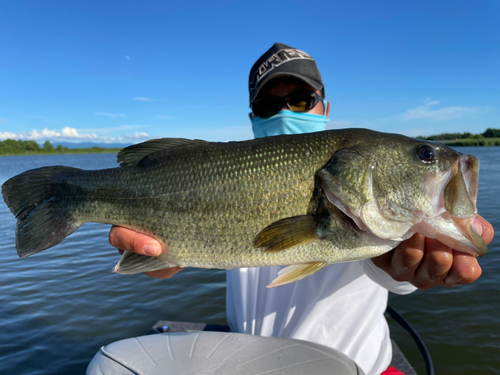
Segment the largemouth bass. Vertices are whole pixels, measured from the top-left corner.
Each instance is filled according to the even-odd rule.
[[[61,166],[47,167],[27,171],[8,180],[2,187],[3,198],[17,219],[16,246],[19,257],[26,257],[56,245],[87,221],[119,225],[152,236],[165,245],[166,251],[156,258],[125,252],[115,268],[115,273],[130,274],[177,266],[227,269],[288,264],[270,286],[280,285],[302,279],[333,263],[371,258],[385,253],[416,233],[436,239],[457,250],[478,256],[486,254],[487,247],[473,226],[476,209],[479,163],[476,157],[459,153],[442,144],[362,129],[345,129],[297,135],[284,135],[240,142],[217,143],[198,140],[172,139],[153,140],[125,148],[116,156],[121,167],[93,171]]]

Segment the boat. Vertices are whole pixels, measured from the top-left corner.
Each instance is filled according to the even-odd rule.
[[[135,374],[154,375],[193,374],[243,375],[274,374],[299,375],[308,374],[364,375],[362,369],[352,360],[344,354],[330,347],[306,341],[286,338],[264,337],[231,332],[229,326],[213,324],[159,320],[146,335],[118,341],[102,347],[92,360],[87,369],[87,375],[102,375],[106,374],[125,375]],[[428,375],[434,375],[432,361],[423,341],[405,319],[393,309],[389,305],[386,312],[411,334],[424,359]],[[393,340],[393,358],[391,365],[407,375],[416,375],[415,371],[395,342]]]

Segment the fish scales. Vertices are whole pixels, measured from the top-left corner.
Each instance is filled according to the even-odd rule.
[[[79,171],[62,177],[68,190],[63,192],[66,206],[74,221],[80,223],[95,221],[128,227],[153,236],[168,246],[168,260],[175,264],[201,267],[230,268],[244,266],[257,266],[325,260],[325,246],[301,247],[286,252],[269,254],[252,247],[252,241],[258,232],[273,222],[286,217],[306,214],[314,184],[314,175],[331,157],[335,143],[331,137],[312,135],[306,141],[283,143],[277,138],[268,140],[257,148],[254,144],[237,143],[225,144],[214,143],[209,146],[173,152],[153,166],[118,168],[95,171]]]

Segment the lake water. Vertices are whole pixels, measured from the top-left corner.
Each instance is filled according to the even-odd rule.
[[[187,269],[169,280],[156,280],[143,275],[124,276],[110,273],[120,254],[108,244],[109,226],[100,224],[86,224],[57,247],[25,259],[18,259],[15,249],[15,220],[3,201],[0,199],[0,312],[0,373],[13,374],[71,374],[84,373],[89,362],[100,347],[117,340],[145,334],[155,322],[162,319],[225,324],[225,272],[218,270]],[[486,256],[479,260],[483,270],[481,278],[473,284],[454,288],[436,288],[426,291],[419,291],[407,296],[391,296],[389,303],[410,322],[425,341],[432,356],[437,374],[500,374],[500,343],[499,240],[495,238]],[[28,169],[51,165],[64,165],[87,169],[98,169],[116,166],[114,154],[87,154],[83,155],[57,155],[0,157],[0,186],[9,178]],[[480,184],[478,207],[480,213],[498,229],[500,225],[500,202],[500,147],[494,148],[456,148],[461,151],[478,156],[481,161]],[[423,363],[409,335],[390,322],[393,336],[419,373],[425,374]]]

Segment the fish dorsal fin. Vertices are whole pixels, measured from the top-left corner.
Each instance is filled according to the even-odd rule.
[[[155,139],[151,140],[124,148],[117,154],[117,161],[121,167],[130,167],[139,165],[139,162],[145,158],[145,157],[156,153],[174,149],[174,148],[198,144],[209,142],[202,140],[193,140],[181,138],[163,138],[161,139]]]

